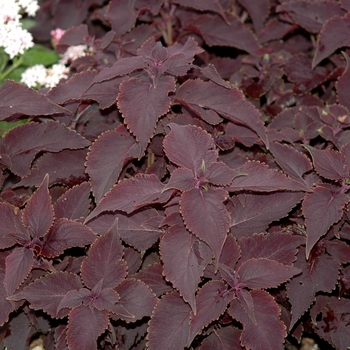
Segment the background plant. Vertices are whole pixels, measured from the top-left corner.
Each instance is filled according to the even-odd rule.
[[[84,56],[64,61],[69,68],[68,76],[55,86],[35,90],[13,80],[6,80],[0,89],[0,119],[7,122],[26,122],[7,131],[1,139],[0,266],[0,337],[3,347],[24,350],[35,337],[42,336],[46,349],[185,349],[279,349],[299,343],[302,336],[307,334],[338,349],[350,347],[349,320],[349,217],[348,213],[350,168],[348,39],[349,5],[347,1],[259,1],[200,1],[68,1],[42,2],[31,31],[36,42],[51,51],[52,31],[65,30],[61,38],[54,37],[53,45],[61,57],[82,44]]]

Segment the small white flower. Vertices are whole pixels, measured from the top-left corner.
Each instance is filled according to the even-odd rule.
[[[72,61],[76,59],[77,58],[82,57],[86,55],[86,50],[88,49],[87,45],[76,45],[78,46],[73,46],[69,47],[66,51],[62,56],[60,63],[65,64],[66,64],[70,61]]]
[[[68,74],[69,70],[64,64],[59,63],[52,65],[52,68],[47,69],[47,74],[45,84],[42,84],[46,87],[53,87],[57,85],[61,79],[65,79],[68,78]]]
[[[36,87],[44,85],[46,78],[47,73],[46,72],[46,68],[42,65],[35,65],[31,67],[30,67],[24,72],[22,73],[21,78],[21,82],[25,84],[29,87]]]
[[[39,6],[37,1],[35,0],[17,0],[18,3],[21,8],[30,16],[35,16],[36,13],[40,7]]]

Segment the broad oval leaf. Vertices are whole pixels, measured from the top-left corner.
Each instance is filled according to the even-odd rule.
[[[242,331],[237,328],[229,325],[213,331],[209,336],[204,339],[200,346],[200,350],[208,350],[219,349],[221,348],[227,350],[242,350],[240,342],[241,335]]]
[[[37,279],[29,285],[25,287],[22,291],[9,297],[8,299],[18,301],[22,299],[28,300],[30,304],[30,307],[36,310],[42,310],[55,318],[62,318],[68,315],[69,310],[67,308],[59,309],[59,305],[68,292],[72,290],[79,290],[82,286],[80,279],[77,275],[66,272],[56,272],[58,273],[49,274],[39,279]]]
[[[144,282],[134,279],[127,279],[120,284],[114,289],[119,293],[120,299],[118,303],[118,307],[122,307],[124,309],[134,317],[130,318],[119,314],[118,317],[128,322],[134,322],[143,318],[151,316],[153,310],[157,303],[157,299],[155,295],[151,290]],[[115,314],[111,314],[111,318],[115,318]]]
[[[180,295],[176,291],[163,296],[161,300],[159,300],[153,312],[148,328],[148,340],[147,345],[150,350],[167,350],[184,349],[188,343],[190,326],[190,312],[191,310],[188,304],[184,302]]]
[[[125,164],[131,159],[140,157],[141,152],[140,147],[133,136],[128,131],[123,125],[122,125],[115,129],[107,131],[100,135],[90,148],[87,158],[86,167],[86,171],[89,175],[91,179],[91,184],[93,193],[97,202],[99,202],[106,192],[108,192],[117,181],[122,170]]]
[[[218,156],[216,149],[215,143],[211,135],[204,130],[196,126],[188,125],[183,126],[173,123],[168,124],[171,129],[170,133],[164,138],[163,145],[165,153],[170,161],[179,166],[192,170],[193,174],[197,174],[202,167],[204,163],[206,168],[216,161]]]
[[[12,295],[18,287],[22,284],[29,274],[32,268],[34,255],[32,250],[25,247],[15,247],[12,251],[6,258],[6,266],[4,282],[5,288],[8,295]]]
[[[54,211],[53,206],[51,202],[51,197],[48,188],[48,181],[49,183],[48,175],[46,175],[38,189],[34,193],[29,200],[26,205],[22,212],[22,220],[23,224],[27,227],[29,235],[33,238],[40,238],[46,235],[46,234],[52,225],[54,220]]]
[[[309,145],[303,146],[310,152],[316,172],[320,175],[328,179],[341,181],[343,179],[348,175],[346,171],[345,162],[345,158],[340,152],[330,149],[319,150]]]
[[[276,287],[281,284],[285,282],[295,275],[299,274],[301,270],[295,267],[282,264],[276,261],[264,258],[253,258],[244,262],[237,271],[240,277],[241,283],[246,287],[253,289],[263,289]]]
[[[173,225],[162,238],[160,242],[160,252],[164,265],[164,274],[167,280],[171,282],[175,288],[177,288],[185,301],[189,303],[194,313],[196,313],[195,294],[205,268],[210,262],[212,258],[212,254],[210,248],[204,243],[200,241],[193,235],[188,232],[184,226],[180,225]]]
[[[126,271],[127,267],[125,262],[122,258],[123,254],[123,248],[117,229],[117,220],[106,234],[95,241],[90,247],[87,258],[83,262],[81,268],[81,276],[85,285],[91,289],[97,285],[101,279],[103,280],[101,288],[114,288],[120,284],[125,278],[127,273]]]
[[[100,311],[94,308],[87,306],[80,306],[70,310],[67,333],[67,342],[70,350],[97,350],[97,338],[104,332],[108,325],[108,311]]]
[[[222,189],[209,188],[208,191],[200,189],[193,189],[182,194],[180,201],[180,210],[187,228],[199,238],[208,244],[212,250],[216,260],[216,266],[217,266],[222,249],[225,242],[230,225],[230,216],[223,203],[227,195],[226,191]]]
[[[12,246],[16,243],[15,236],[23,236],[23,239],[27,239],[28,237],[27,233],[23,227],[21,220],[21,213],[19,208],[13,206],[5,202],[0,202],[0,249],[8,248]]]
[[[349,95],[348,91],[350,84],[350,65],[349,56],[344,52],[343,52],[346,62],[346,67],[343,73],[338,79],[337,84],[336,82],[337,99],[338,103],[339,103],[344,106],[349,110],[350,110],[350,102],[348,98]]]
[[[164,188],[164,192],[165,191],[169,189],[176,189],[180,191],[188,191],[194,188],[195,188],[196,177],[192,170],[183,167],[175,169],[176,170],[172,171],[171,176],[168,182]]]
[[[237,299],[233,300],[228,311],[231,316],[243,324],[243,331],[241,337],[241,345],[253,350],[266,349],[282,349],[285,338],[287,334],[285,325],[280,319],[281,312],[273,297],[265,291],[259,290],[254,290],[250,292],[253,300],[255,318],[257,322],[255,324],[247,314],[245,310]]]
[[[206,82],[199,79],[195,80],[188,79],[185,83],[181,85],[176,94],[176,100],[188,107],[191,108],[192,105],[213,110],[223,117],[234,122],[245,125],[251,129],[257,134],[268,148],[268,141],[265,127],[262,121],[260,112],[256,109],[252,103],[246,100],[241,90],[232,85],[230,90],[210,81]]]
[[[270,2],[269,0],[260,0],[259,2],[255,3],[249,0],[239,0],[239,3],[246,9],[250,16],[254,26],[255,32],[258,33],[263,29],[264,25],[264,23],[269,14]]]
[[[74,149],[83,148],[90,145],[89,141],[71,129],[67,128],[64,124],[52,121],[49,121],[45,123],[29,123],[23,124],[7,132],[3,140],[4,147],[2,150],[3,155],[7,155],[11,160],[11,171],[22,177],[27,176],[30,172],[30,166],[35,156],[41,151],[58,152],[64,149]]]
[[[28,115],[32,116],[41,115],[64,114],[70,114],[69,111],[55,104],[42,94],[35,90],[31,89],[24,85],[11,80],[5,80],[5,81],[0,88],[0,120],[3,120],[13,115]]]
[[[58,256],[63,253],[66,249],[74,247],[83,247],[95,241],[97,237],[93,231],[88,227],[78,222],[63,218],[56,221],[50,231],[47,235],[42,249],[41,254],[46,257],[54,257]]]
[[[135,135],[136,139],[140,144],[142,150],[145,150],[149,141],[153,136],[156,126],[157,121],[160,117],[168,112],[170,105],[170,99],[168,93],[175,90],[175,83],[174,78],[167,76],[161,76],[155,86],[151,81],[137,78],[131,78],[123,82],[120,86],[118,97],[118,107],[124,118],[125,123],[130,131]]]
[[[340,192],[339,188],[331,185],[323,184],[314,188],[313,192],[306,195],[302,204],[302,209],[305,219],[307,231],[306,250],[306,257],[308,258],[312,249],[315,244],[328,230],[333,224],[340,220],[343,215],[343,209],[345,205],[349,200],[348,196],[344,193]]]
[[[5,299],[6,293],[4,283],[3,284],[4,280],[5,274],[4,276],[4,271],[0,270],[0,321],[0,326],[1,326],[6,322],[8,322],[10,313],[14,311],[15,307],[6,297]]]
[[[191,311],[190,336],[187,345],[189,346],[196,335],[205,327],[212,321],[218,319],[222,313],[226,310],[228,304],[232,299],[234,297],[233,292],[228,291],[226,285],[221,281],[210,281],[203,286],[198,292],[196,298],[196,307],[197,313],[195,314]]]
[[[168,201],[172,194],[170,190],[163,193],[164,185],[155,174],[146,175],[148,174],[138,174],[134,177],[129,179],[124,179],[117,184],[110,190],[86,219],[86,222],[90,220],[103,212],[121,210],[130,213],[146,205],[160,203],[164,203]]]
[[[312,69],[317,65],[324,59],[330,55],[336,50],[342,47],[346,46],[350,46],[350,15],[349,13],[342,17],[338,15],[333,17],[325,22],[321,31],[318,38],[316,46],[316,52],[312,64]]]

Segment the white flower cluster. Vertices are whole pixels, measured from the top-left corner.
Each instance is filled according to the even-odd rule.
[[[34,16],[39,7],[37,0],[0,0],[0,46],[2,47],[12,60],[17,54],[23,54],[25,50],[33,46],[33,39],[30,33],[22,28],[20,20],[22,16],[21,13],[26,13],[30,16]]]
[[[22,74],[21,78],[21,82],[25,84],[29,87],[53,87],[57,85],[61,79],[66,79],[68,76],[69,69],[66,65],[75,59],[86,55],[88,48],[86,45],[78,45],[69,47],[66,51],[61,57],[58,63],[54,65],[50,68],[46,68],[42,65],[35,65],[29,68]],[[64,32],[60,29],[51,32],[52,37],[54,41],[58,41],[62,36]]]

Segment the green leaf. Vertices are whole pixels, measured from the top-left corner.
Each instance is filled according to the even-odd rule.
[[[23,57],[22,65],[28,67],[34,66],[34,65],[38,64],[42,64],[45,66],[49,66],[58,62],[59,58],[59,57],[58,53],[41,45],[34,45],[34,46],[30,48],[24,52]]]

